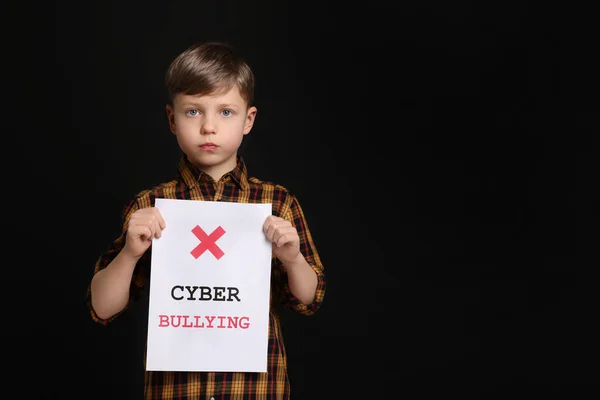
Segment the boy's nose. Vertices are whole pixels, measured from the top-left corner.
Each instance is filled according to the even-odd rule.
[[[201,128],[201,134],[212,134],[216,133],[216,128],[214,122],[208,119],[206,119],[202,125]]]

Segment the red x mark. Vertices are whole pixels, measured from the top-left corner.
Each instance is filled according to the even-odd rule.
[[[210,235],[207,235],[201,227],[197,225],[191,230],[194,235],[202,242],[191,251],[192,256],[197,259],[199,257],[208,249],[217,259],[219,259],[225,254],[215,243],[226,231],[220,226],[215,229]]]

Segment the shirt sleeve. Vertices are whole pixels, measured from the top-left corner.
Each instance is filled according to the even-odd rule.
[[[283,306],[295,312],[309,316],[314,314],[322,305],[325,293],[326,283],[323,265],[320,258],[309,229],[307,223],[304,213],[296,197],[290,194],[281,208],[278,216],[291,222],[293,226],[297,229],[300,241],[300,250],[308,263],[316,273],[318,282],[314,301],[308,305],[304,304],[293,295],[289,287],[287,274],[282,264],[276,257],[272,256],[272,284],[276,298]]]
[[[86,302],[93,320],[103,325],[107,325],[120,315],[135,301],[140,297],[146,284],[147,278],[149,276],[150,254],[149,249],[138,261],[133,273],[130,288],[129,300],[125,308],[118,313],[107,319],[100,318],[96,313],[91,302],[91,281],[88,285],[86,297]],[[113,241],[109,247],[98,259],[95,264],[94,271],[94,275],[99,271],[107,267],[123,248],[125,244],[125,240],[127,232],[127,228],[131,215],[141,207],[135,199],[128,203],[124,209],[122,219],[122,232],[120,236]]]

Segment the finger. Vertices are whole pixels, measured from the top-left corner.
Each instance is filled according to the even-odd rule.
[[[272,241],[275,233],[276,227],[273,221],[274,220],[269,220],[265,223],[264,230],[266,237],[271,241]]]
[[[149,237],[151,239],[154,237],[160,237],[161,233],[161,230],[159,225],[159,221],[157,217],[154,213],[148,213],[136,221],[135,221],[137,225],[144,226],[148,228],[151,233]]]
[[[265,234],[268,234],[269,230],[269,229],[272,225],[274,220],[273,217],[274,216],[271,216],[267,217],[263,225],[263,230]]]
[[[156,208],[154,208],[155,214],[157,218],[160,229],[165,229],[166,225],[166,223],[162,215],[158,209]]]
[[[272,223],[268,230],[267,234],[270,239],[270,240],[274,241],[274,239],[282,235],[286,230],[287,221],[283,220],[284,221],[276,221]]]
[[[272,226],[267,227],[265,231],[265,234],[268,240],[272,242],[274,237],[275,232],[275,228],[271,225]]]
[[[278,247],[281,247],[285,245],[298,245],[299,243],[299,238],[296,231],[292,232],[290,232],[283,235],[276,242]]]
[[[264,230],[267,237],[270,241],[274,242],[276,237],[278,238],[282,233],[277,234],[278,231],[292,230],[295,231],[295,229],[290,222],[282,218],[274,216],[269,216],[265,222],[264,226]]]
[[[263,226],[265,233],[268,229],[268,228],[277,223],[285,220],[279,217],[272,215],[271,215],[267,217]]]
[[[145,224],[134,224],[132,225],[130,224],[129,230],[134,237],[138,237],[143,240],[148,240],[152,238],[153,236],[153,232],[151,228],[147,225]]]
[[[145,240],[151,240],[153,237],[154,233],[150,226],[144,225],[146,226],[142,226],[142,235],[140,235],[141,238]]]
[[[286,235],[282,235],[273,242],[275,243],[277,247],[281,247],[285,245],[285,244],[289,242],[289,237]]]
[[[162,235],[161,223],[159,219],[160,218],[154,218],[153,222],[154,226],[155,237],[159,239]]]
[[[147,218],[144,222],[144,225],[148,228],[151,233],[151,235],[147,238],[150,239],[150,240],[157,235],[157,223],[156,219],[152,216],[149,217],[151,218]]]
[[[274,215],[270,215],[266,218],[266,222],[269,223],[269,224],[274,222],[278,220],[280,218]]]
[[[277,244],[279,248],[284,244],[294,240],[297,236],[297,231],[292,227],[284,227],[276,230],[273,237],[273,242]]]

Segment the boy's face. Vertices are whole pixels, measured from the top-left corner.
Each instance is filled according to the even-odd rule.
[[[245,101],[241,96],[236,86],[227,92],[201,96],[180,94],[176,95],[172,105],[167,105],[167,113],[171,131],[176,135],[179,146],[191,162],[216,179],[235,168],[237,159],[237,151],[245,135],[249,133],[253,125],[257,110],[255,107],[248,107]]]

